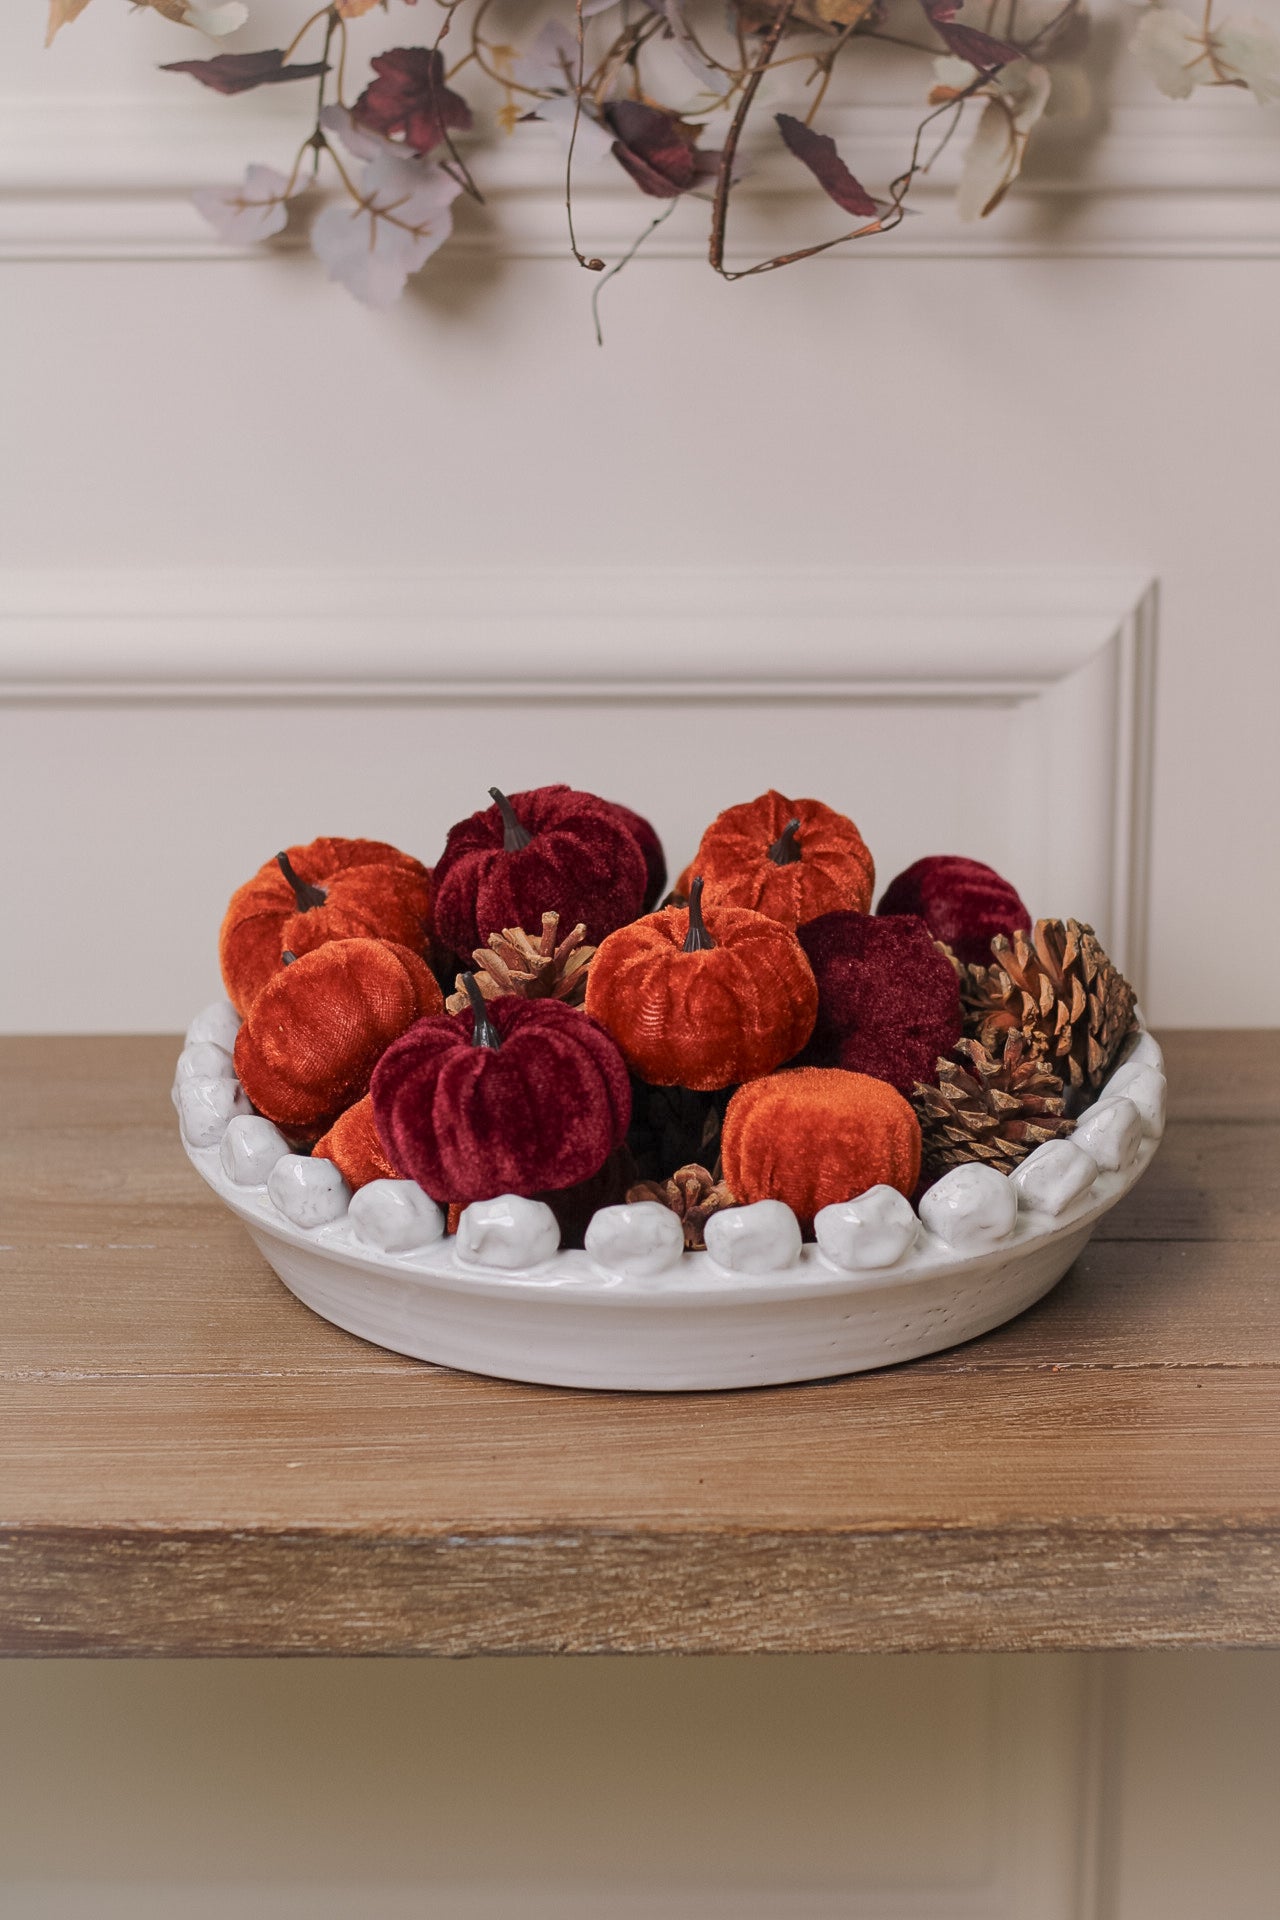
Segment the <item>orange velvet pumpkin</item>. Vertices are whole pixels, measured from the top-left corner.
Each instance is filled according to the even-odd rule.
[[[649,1083],[710,1091],[768,1074],[801,1049],[812,1033],[817,1013],[817,990],[812,971],[795,935],[767,916],[726,906],[703,913],[701,877],[692,882],[688,909],[670,907],[611,933],[600,945],[588,973],[586,1009],[614,1036],[631,1070]]]
[[[921,1160],[921,1131],[913,1107],[885,1081],[837,1068],[799,1068],[778,1073],[739,1089],[729,1101],[722,1129],[721,1148],[725,1184],[745,1203],[776,1198],[792,1208],[807,1233],[821,1207],[847,1200],[881,1183],[909,1197],[918,1183]]]
[[[422,953],[430,936],[431,876],[417,860],[380,841],[324,837],[280,853],[233,894],[222,924],[219,946],[222,975],[228,996],[243,1015],[262,986],[278,971],[283,951],[300,956],[334,939],[362,937],[394,941]]]
[[[316,1138],[368,1090],[371,1073],[387,1047],[420,1018],[443,1011],[441,989],[422,958],[401,944],[369,939],[338,939],[281,965],[256,996],[237,1035],[234,1054],[237,1077],[255,1108],[297,1139]]]
[[[747,908],[767,915],[792,929],[822,914],[840,909],[869,912],[875,881],[874,861],[853,821],[817,800],[792,800],[771,789],[756,800],[726,809],[704,832],[693,867],[704,877],[706,905]]]
[[[402,1177],[388,1159],[376,1129],[370,1096],[366,1095],[345,1110],[312,1149],[312,1157],[328,1159],[335,1164],[351,1188],[357,1189],[379,1179],[398,1179]]]

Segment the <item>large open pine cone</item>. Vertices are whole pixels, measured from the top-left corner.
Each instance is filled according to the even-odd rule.
[[[482,995],[488,1000],[507,993],[529,998],[551,997],[572,1005],[581,1005],[585,997],[588,968],[597,948],[585,943],[585,925],[579,924],[562,940],[558,940],[559,916],[553,912],[543,913],[541,934],[537,938],[518,928],[490,934],[487,948],[474,950],[475,976]],[[459,978],[458,989],[444,1002],[449,1012],[465,1011],[470,1003]]]
[[[1134,1021],[1135,990],[1109,959],[1091,927],[1076,921],[1039,920],[1030,934],[998,935],[992,941],[992,965],[967,967],[962,983],[967,1032],[992,1052],[1002,1032],[1021,1031],[1072,1088],[1098,1089]]]
[[[1006,1027],[998,1032],[992,1050],[971,1039],[961,1039],[950,1058],[939,1058],[936,1084],[917,1084],[913,1098],[922,1129],[923,1161],[929,1172],[937,1173],[976,1160],[1008,1174],[1035,1146],[1070,1133],[1076,1123],[1064,1115],[1064,1083],[1019,1028]]]

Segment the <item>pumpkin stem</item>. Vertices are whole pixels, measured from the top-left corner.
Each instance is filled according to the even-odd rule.
[[[782,866],[797,863],[803,858],[798,841],[800,822],[798,818],[794,818],[787,823],[778,839],[768,847],[767,856],[775,865]]]
[[[286,852],[279,852],[276,857],[277,863],[284,877],[294,892],[296,909],[302,912],[324,905],[327,897],[325,890],[304,881],[297,875]]]
[[[513,852],[521,850],[530,844],[532,836],[519,820],[508,797],[495,787],[491,787],[489,791],[501,814],[504,826],[504,851]]]
[[[488,1012],[487,1005],[473,971],[462,974],[462,984],[470,1001],[473,1013],[473,1046],[497,1050],[500,1045],[500,1036]]]
[[[294,964],[297,959],[297,954],[287,949],[282,952],[281,961],[283,966],[288,966]]]
[[[716,944],[705,924],[701,905],[703,878],[699,875],[691,883],[688,904],[688,932],[683,948],[684,953],[714,949]]]

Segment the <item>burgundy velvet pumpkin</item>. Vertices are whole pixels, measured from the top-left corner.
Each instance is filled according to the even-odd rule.
[[[923,919],[933,937],[949,946],[963,963],[991,964],[991,938],[1030,929],[1033,918],[1015,888],[990,866],[961,856],[928,856],[913,863],[888,884],[876,910],[879,916],[913,914]]]
[[[882,917],[848,911],[825,914],[799,928],[797,937],[810,962],[818,986],[818,1013],[812,1039],[801,1060],[804,1065],[837,1066],[887,1082],[908,1098],[917,1082],[933,1080],[938,1056],[948,1054],[961,1036],[962,1022],[958,982],[954,968],[938,948],[921,918],[907,915]]]
[[[590,1016],[554,1000],[502,996],[486,1003],[468,974],[471,1010],[421,1020],[383,1053],[370,1084],[376,1125],[388,1158],[438,1202],[464,1204],[509,1193],[533,1197],[590,1179],[623,1143],[630,1117],[630,1082],[618,1046]]]
[[[645,861],[647,880],[641,911],[646,913],[654,909],[665,892],[667,880],[667,868],[664,850],[656,831],[648,820],[621,803],[609,802],[613,809],[633,836]]]
[[[581,921],[591,944],[640,915],[650,881],[644,853],[616,806],[596,796],[558,784],[508,796],[492,788],[495,804],[452,827],[434,872],[437,932],[459,955],[484,945],[490,933],[509,927],[537,927],[544,912],[556,911],[567,928]]]

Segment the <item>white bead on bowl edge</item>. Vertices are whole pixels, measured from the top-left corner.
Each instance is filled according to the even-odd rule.
[[[784,1202],[766,1201],[726,1210],[707,1221],[707,1264],[721,1275],[779,1277],[801,1261],[843,1273],[886,1271],[931,1242],[964,1257],[994,1250],[1016,1233],[1052,1231],[1102,1176],[1122,1176],[1132,1167],[1145,1141],[1158,1139],[1164,1128],[1166,1087],[1159,1046],[1146,1030],[1066,1139],[1044,1143],[1008,1177],[976,1162],[951,1170],[922,1197],[919,1216],[894,1189],[877,1188],[819,1212],[816,1249],[802,1248],[799,1222]],[[216,1152],[223,1177],[234,1187],[264,1189],[271,1208],[303,1232],[327,1229],[341,1221],[355,1240],[382,1255],[422,1253],[444,1237],[444,1212],[412,1182],[380,1181],[354,1195],[333,1163],[292,1153],[280,1132],[254,1112],[235,1077],[231,1051],[240,1020],[228,1001],[214,1002],[190,1023],[172,1092],[189,1149]],[[513,1194],[464,1207],[452,1245],[457,1266],[467,1271],[518,1274],[546,1268],[559,1250],[559,1228],[549,1207]],[[653,1202],[600,1210],[589,1225],[585,1252],[595,1272],[609,1279],[642,1279],[674,1273],[683,1262],[683,1234],[676,1216]],[[381,1199],[371,1188],[405,1188],[399,1200]]]

